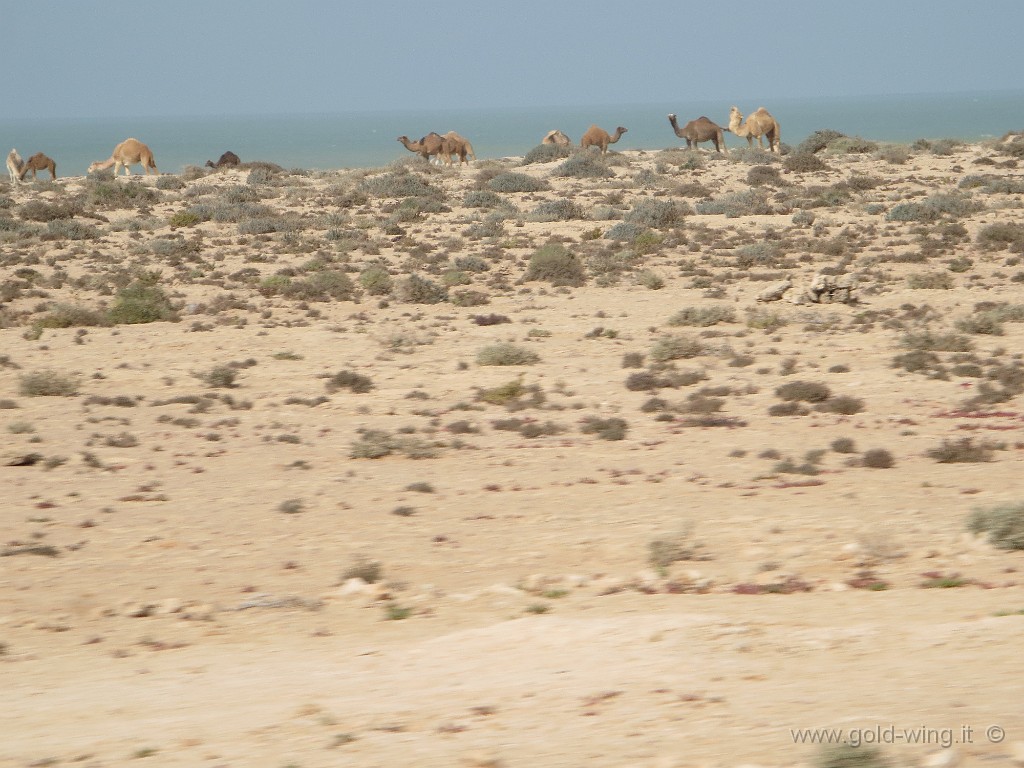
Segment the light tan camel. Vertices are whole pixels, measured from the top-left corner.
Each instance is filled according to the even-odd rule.
[[[205,167],[218,168],[225,167],[238,166],[240,163],[240,158],[233,151],[225,151],[215,164],[212,160],[208,160]]]
[[[679,128],[676,114],[669,114],[668,118],[675,133],[678,137],[686,140],[688,149],[698,148],[699,143],[709,141],[713,142],[717,151],[726,154],[728,153],[724,140],[724,129],[705,116],[689,121],[683,128]]]
[[[127,176],[131,175],[130,164],[141,164],[147,176],[151,167],[155,174],[159,175],[152,152],[148,146],[134,138],[129,138],[117,145],[110,158],[105,161],[95,161],[88,168],[88,173],[113,167],[115,178],[122,166]]]
[[[767,137],[769,151],[778,152],[781,141],[780,126],[771,114],[763,107],[750,114],[743,124],[743,116],[736,106],[732,106],[730,111],[729,130],[738,136],[747,138],[748,146],[752,147],[753,138],[756,137],[760,147],[764,149],[763,137]]]
[[[563,132],[557,129],[548,132],[544,137],[540,143],[544,145],[567,146],[571,145],[571,139]]]
[[[610,136],[607,131],[593,124],[583,135],[580,142],[581,148],[586,149],[592,146],[598,147],[602,154],[606,154],[608,149],[608,145],[618,142],[621,137],[628,129],[620,126],[616,128],[615,136]]]
[[[451,155],[455,153],[452,149],[449,140],[435,132],[431,132],[417,141],[411,141],[404,135],[397,138],[408,150],[418,154],[429,162],[431,157],[440,157],[446,164],[451,165]]]
[[[470,142],[464,137],[453,131],[449,131],[442,137],[448,140],[450,149],[453,150],[448,156],[450,165],[452,161],[452,155],[458,155],[460,161],[460,165],[465,162],[468,166],[467,155],[474,161],[476,160],[475,152]]]
[[[24,181],[29,171],[32,171],[33,181],[37,179],[37,171],[44,170],[48,170],[51,174],[52,179],[56,180],[55,163],[51,158],[40,152],[37,152],[26,160],[23,164],[19,174],[19,180]]]
[[[23,160],[15,148],[12,148],[7,157],[7,168],[9,172],[11,182],[16,184],[20,179],[20,175],[23,165]]]

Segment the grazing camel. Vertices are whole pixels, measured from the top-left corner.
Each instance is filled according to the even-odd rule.
[[[451,165],[451,155],[456,153],[451,148],[449,140],[435,132],[431,132],[417,141],[411,141],[404,135],[397,138],[408,150],[418,154],[429,162],[430,158],[436,156],[442,159],[446,164]]]
[[[20,179],[20,173],[23,165],[23,161],[16,149],[12,148],[7,157],[7,168],[9,172],[11,182],[16,184]]]
[[[678,137],[686,140],[688,149],[697,148],[699,143],[709,141],[713,142],[717,151],[727,154],[727,149],[724,140],[724,129],[705,116],[700,117],[687,123],[682,129],[678,127],[676,114],[669,114],[668,118],[675,133]]]
[[[541,141],[541,145],[569,146],[572,144],[571,139],[563,132],[557,129],[548,132]]]
[[[780,151],[781,137],[780,126],[771,114],[763,107],[758,108],[755,112],[751,113],[743,124],[743,116],[736,106],[732,106],[730,111],[729,130],[739,137],[746,137],[749,147],[752,147],[753,137],[757,138],[759,146],[764,149],[763,137],[767,137],[769,151],[776,152]]]
[[[580,142],[581,148],[586,149],[592,146],[598,147],[602,154],[606,154],[608,149],[608,145],[617,142],[628,129],[620,126],[616,128],[615,136],[610,136],[608,132],[593,124],[583,135]]]
[[[240,159],[233,151],[225,151],[215,163],[211,160],[208,160],[205,165],[206,167],[217,168],[233,166],[238,166],[240,163]]]
[[[476,160],[475,152],[470,142],[455,131],[449,131],[443,136],[449,143],[449,149],[454,150],[448,154],[449,164],[452,162],[452,155],[458,155],[460,161],[460,165],[465,162],[468,166],[467,155],[474,161]]]
[[[105,161],[95,161],[88,168],[88,173],[114,167],[114,176],[116,177],[120,168],[124,168],[126,177],[131,175],[130,164],[141,164],[146,175],[149,175],[149,169],[152,168],[155,174],[159,175],[152,152],[148,146],[133,138],[129,138],[117,145],[110,158]]]
[[[51,158],[40,152],[37,152],[26,160],[22,165],[19,175],[19,180],[24,181],[29,171],[32,171],[33,181],[37,179],[37,171],[44,170],[48,170],[51,174],[51,180],[56,180],[55,163]]]

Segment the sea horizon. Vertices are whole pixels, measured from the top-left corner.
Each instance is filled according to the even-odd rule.
[[[393,109],[365,112],[260,113],[241,115],[33,118],[8,117],[0,121],[0,147],[16,147],[23,159],[40,150],[56,160],[58,177],[84,175],[90,162],[107,159],[118,142],[132,136],[150,145],[162,173],[179,173],[187,166],[201,166],[230,149],[244,161],[269,161],[290,169],[328,170],[383,167],[410,154],[396,139],[403,134],[414,140],[432,131],[456,130],[471,140],[479,159],[523,156],[551,129],[564,130],[574,142],[594,122],[612,132],[619,124],[629,129],[614,149],[656,151],[685,144],[673,134],[666,115],[676,113],[680,124],[703,114],[726,127],[732,102],[705,99],[649,103],[613,103],[585,106],[549,106],[415,110]],[[910,143],[919,139],[987,140],[1024,127],[1024,90],[838,97],[786,98],[736,104],[744,114],[765,105],[780,123],[783,143],[793,147],[816,130],[829,129],[879,142]],[[746,147],[746,140],[726,133],[728,148]]]

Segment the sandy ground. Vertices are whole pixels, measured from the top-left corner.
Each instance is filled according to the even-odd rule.
[[[918,148],[901,164],[871,154],[821,154],[826,170],[798,173],[763,155],[630,151],[625,139],[606,179],[558,178],[558,162],[483,161],[454,171],[404,164],[440,192],[441,208],[406,216],[395,197],[352,194],[395,167],[357,173],[185,173],[182,183],[135,178],[157,197],[134,206],[104,205],[82,177],[0,189],[1,214],[23,223],[32,204],[85,199],[71,220],[96,229],[80,240],[55,237],[45,224],[3,227],[0,323],[0,490],[0,766],[702,766],[823,764],[822,748],[794,734],[801,729],[843,729],[840,741],[884,741],[882,755],[896,765],[1003,765],[1021,757],[1024,605],[1024,556],[967,530],[972,511],[1021,502],[1024,441],[1020,392],[971,401],[1022,368],[1024,321],[1010,318],[995,336],[961,324],[992,306],[1021,307],[1021,245],[986,246],[986,226],[1021,221],[1022,195],[962,182],[967,177],[1019,180],[1016,164],[999,144],[956,146],[949,155]],[[58,307],[110,308],[128,280],[154,270],[178,313],[177,322],[45,327]],[[240,199],[242,189],[294,224],[287,232],[250,233],[237,222],[174,220],[199,201]],[[549,190],[499,193],[513,207],[496,234],[474,235],[491,210],[465,207],[466,196],[503,170],[547,181]],[[275,272],[297,281],[314,260],[351,276],[356,300],[289,297],[266,288]],[[671,201],[688,210],[641,246],[604,237],[640,202]],[[765,164],[781,172],[764,191],[770,212],[730,217],[699,211],[702,202],[749,189],[748,172]],[[577,256],[586,273],[582,286],[525,279],[535,250],[553,239]],[[778,414],[780,385],[814,383],[859,407]],[[821,271],[856,278],[850,303],[792,303]],[[923,371],[894,364],[922,334],[957,334],[969,351],[938,350]],[[943,195],[977,204],[924,221],[893,221],[894,207]],[[410,273],[482,297],[420,304],[401,288]],[[504,342],[540,357],[530,365],[483,365],[477,355]],[[74,394],[34,397],[25,377],[38,372],[76,382]],[[961,441],[989,450],[985,462],[940,461],[936,449]],[[578,202],[583,218],[538,222],[537,206],[557,199]],[[376,296],[359,288],[369,263],[386,265],[395,287]],[[670,324],[686,308],[723,310],[723,320],[707,327]],[[698,343],[698,353],[655,363],[675,337]],[[621,440],[586,430],[588,419],[625,421]],[[760,292],[788,275],[794,284],[781,302],[757,302]],[[339,371],[368,378],[373,389],[325,386]],[[643,391],[626,386],[630,375],[683,377]],[[392,447],[390,456],[361,458],[367,435]],[[454,260],[473,256],[486,265],[452,276]],[[870,467],[869,451],[886,452],[893,466]],[[493,393],[518,387],[523,395],[509,406]],[[807,204],[831,189],[834,205]],[[230,383],[209,373],[233,365]],[[777,243],[773,256],[748,247]]]

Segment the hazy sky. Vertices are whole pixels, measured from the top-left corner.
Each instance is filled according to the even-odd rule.
[[[763,102],[773,98],[1024,89],[1020,36],[1024,30],[1024,3],[1019,0],[741,0],[635,0],[621,3],[608,0],[446,0],[439,2],[380,0],[317,2],[310,0],[141,0],[0,0],[3,116],[12,118],[285,113],[672,102],[707,99]]]

